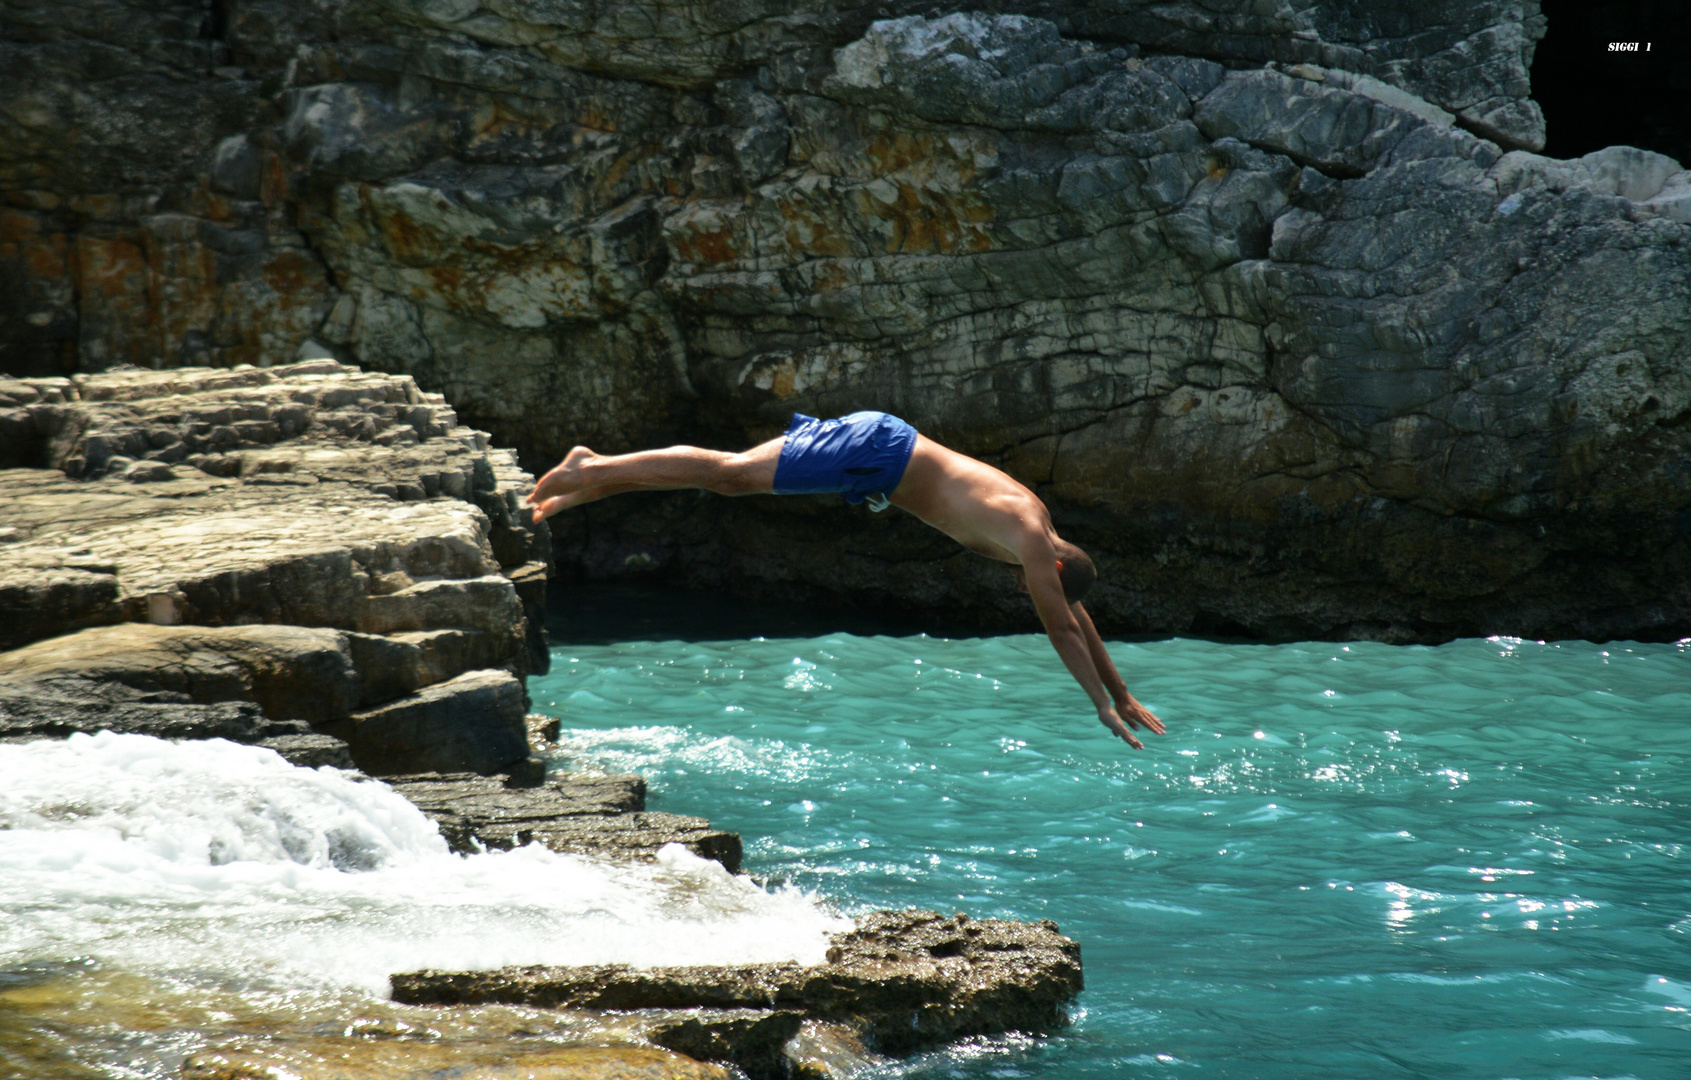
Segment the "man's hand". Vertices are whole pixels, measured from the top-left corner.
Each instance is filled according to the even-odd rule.
[[[1131,732],[1128,725],[1112,706],[1107,705],[1098,707],[1098,716],[1101,722],[1115,734],[1124,740],[1132,747],[1137,750],[1143,750],[1143,745]],[[1150,717],[1154,722],[1156,717]],[[1157,727],[1160,731],[1160,722]]]
[[[1143,728],[1159,735],[1165,732],[1164,726],[1158,718],[1134,698],[1123,687],[1120,691],[1112,694],[1120,717],[1130,726],[1136,728]]]

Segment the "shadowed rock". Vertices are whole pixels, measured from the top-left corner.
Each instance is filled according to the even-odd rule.
[[[348,770],[357,769],[351,750],[344,741],[330,736],[318,734],[297,734],[277,736],[260,740],[257,745],[273,750],[289,763],[302,768],[315,768],[326,765]]]
[[[357,712],[335,730],[348,730],[355,760],[371,775],[395,775],[425,770],[465,770],[486,774],[504,771],[529,755],[525,718],[527,704],[521,681],[505,671],[471,671],[370,710]]]
[[[704,1009],[677,1010],[655,1016],[645,1030],[646,1037],[656,1044],[698,1060],[732,1062],[752,1078],[783,1076],[792,1071],[784,1051],[798,1035],[806,1020],[801,1012],[790,1010],[742,1009]]]
[[[14,3],[1,53],[0,363],[19,376],[198,363],[283,365],[305,350],[413,375],[540,467],[579,442],[614,452],[680,441],[734,447],[779,433],[791,414],[885,407],[1033,487],[1103,572],[1090,606],[1105,631],[1440,639],[1461,635],[1679,636],[1691,607],[1687,262],[1691,180],[1678,162],[1618,146],[1582,162],[1550,162],[1528,75],[1545,16],[1523,3],[993,0],[952,12],[906,2],[511,4],[392,2],[238,3],[207,22],[198,8]],[[967,616],[979,625],[1032,628],[1032,615],[993,566],[977,565],[915,523],[812,500],[706,500],[680,495],[607,501],[558,518],[559,555],[589,577],[646,573],[696,586]],[[184,467],[281,486],[331,478],[286,447],[226,446],[286,434],[292,413],[210,420],[176,451],[95,427],[82,439],[58,385],[0,387],[0,466],[73,460],[136,489],[177,484]],[[38,582],[0,571],[0,606],[70,629],[102,620],[130,583],[95,563],[42,566]],[[475,489],[502,572],[530,560],[508,505]],[[352,434],[367,419],[332,408],[318,422]],[[429,486],[397,475],[379,486],[409,501]]]

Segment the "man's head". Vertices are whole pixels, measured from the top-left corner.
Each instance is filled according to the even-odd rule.
[[[1096,570],[1090,557],[1077,546],[1059,539],[1055,545],[1058,562],[1058,571],[1066,602],[1070,604],[1078,603],[1087,595],[1096,580]]]
[[[1057,559],[1058,574],[1067,604],[1080,603],[1096,581],[1096,570],[1089,556],[1077,546],[1058,539],[1054,546]],[[1022,591],[1027,591],[1026,579],[1022,567],[1014,566],[1012,570]]]

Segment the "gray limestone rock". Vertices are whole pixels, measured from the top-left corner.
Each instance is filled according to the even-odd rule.
[[[524,718],[528,707],[521,681],[506,671],[470,671],[377,707],[353,713],[344,728],[355,761],[364,772],[379,776],[431,771],[470,771],[486,775],[503,771],[529,756]]]
[[[1049,922],[1031,924],[913,911],[875,913],[860,919],[856,929],[835,937],[827,965],[807,967],[792,963],[730,967],[632,968],[624,966],[511,968],[477,972],[414,972],[391,977],[394,1000],[412,1004],[510,1003],[544,1007],[606,1010],[699,1009],[694,1019],[668,1020],[662,1035],[707,1055],[721,1055],[742,1064],[753,1076],[781,1076],[783,1065],[766,1057],[764,1039],[750,1037],[759,1022],[753,1009],[764,1014],[761,1024],[769,1042],[797,1037],[801,1017],[843,1023],[883,1053],[903,1054],[965,1036],[1013,1031],[1045,1034],[1067,1025],[1065,1005],[1083,987],[1079,947]],[[740,1037],[748,1038],[744,1061],[733,1055]]]
[[[350,748],[343,740],[322,734],[297,734],[276,736],[260,740],[255,744],[272,750],[291,764],[305,768],[317,768],[325,765],[346,770],[355,770],[355,766]]]
[[[262,621],[379,632],[466,629],[492,634],[495,657],[526,656],[524,613],[497,553],[506,549],[534,600],[546,571],[528,565],[546,533],[507,508],[495,523],[475,500],[511,507],[532,481],[479,433],[458,425],[452,410],[405,378],[363,374],[330,360],[267,369],[138,371],[0,384],[0,403],[31,414],[28,447],[14,447],[13,464],[36,464],[0,471],[0,521],[12,531],[0,550],[0,601],[29,616],[10,623],[0,644],[13,645],[88,625],[124,621],[215,624]],[[125,482],[130,471],[144,462],[172,464],[169,477],[146,483]]]
[[[393,776],[387,782],[435,820],[454,850],[507,849],[536,842],[555,851],[649,862],[666,843],[679,843],[704,858],[715,859],[731,872],[739,872],[742,851],[739,835],[712,829],[705,819],[645,811],[645,781],[637,775],[572,775],[526,784],[465,774]]]
[[[9,468],[0,472],[0,608],[8,616],[1,634],[0,709],[5,737],[111,730],[253,742],[320,729],[350,742],[350,751],[319,741],[287,743],[289,756],[320,763],[357,762],[370,772],[435,768],[498,771],[527,759],[523,675],[537,659],[529,617],[542,617],[549,564],[533,557],[547,535],[525,522],[516,504],[533,480],[411,381],[319,360],[268,369],[133,371],[0,382],[0,408],[27,415],[10,430]],[[160,476],[139,477],[145,465],[159,466]]]
[[[1580,162],[1549,162],[1526,74],[1545,22],[1535,3],[994,2],[965,12],[834,0],[798,11],[742,0],[676,6],[253,1],[225,11],[207,37],[186,7],[11,5],[0,82],[0,280],[0,368],[44,376],[116,364],[262,363],[329,354],[412,376],[542,468],[578,442],[611,452],[682,441],[733,448],[778,434],[791,414],[884,408],[1029,484],[1105,571],[1090,608],[1105,630],[1433,640],[1464,634],[1677,636],[1691,611],[1684,347],[1691,175],[1666,158],[1616,147]],[[304,404],[314,432],[392,447],[395,467],[384,479],[301,454],[298,413],[170,418],[88,412],[72,384],[37,379],[15,394],[0,385],[0,466],[57,467],[147,501],[222,479],[274,490],[353,484],[411,506],[445,493],[479,508],[499,571],[548,558],[489,453],[495,486],[449,447],[458,417],[437,402]],[[1034,625],[997,573],[913,525],[810,501],[704,500],[688,495],[610,500],[556,520],[558,553],[588,577],[640,571],[694,586],[954,614],[999,627]],[[127,575],[59,563],[37,585],[0,562],[0,607],[41,610],[65,631],[110,620],[129,595]],[[335,612],[356,612],[361,591],[303,565]],[[127,120],[156,108],[176,118],[150,127]]]
[[[171,626],[130,623],[89,629],[75,634],[44,640],[0,655],[0,685],[17,688],[35,684],[84,685],[118,684],[143,693],[167,692],[201,705],[229,702],[253,702],[268,719],[325,723],[345,718],[358,703],[359,677],[349,657],[344,635],[334,631],[271,625],[220,628]]]

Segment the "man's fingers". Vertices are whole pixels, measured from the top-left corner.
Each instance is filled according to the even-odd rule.
[[[1119,721],[1101,718],[1107,728],[1127,742],[1136,750],[1143,750],[1143,745],[1132,734],[1126,725]]]
[[[1135,703],[1127,708],[1118,710],[1126,722],[1135,728],[1142,727],[1156,734],[1165,734],[1165,728],[1161,721],[1147,709]]]

